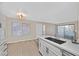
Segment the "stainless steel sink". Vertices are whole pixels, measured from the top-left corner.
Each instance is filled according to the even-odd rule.
[[[65,43],[67,41],[63,41],[55,38],[47,37],[45,39],[52,41],[56,43],[61,44]]]

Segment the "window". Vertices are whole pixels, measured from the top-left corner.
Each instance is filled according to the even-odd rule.
[[[13,22],[12,25],[12,32],[13,36],[21,36],[22,34],[22,27],[20,23],[18,22]]]
[[[29,34],[29,29],[30,31],[29,26],[27,23],[23,23],[22,26],[22,31],[24,35]]]
[[[27,23],[20,23],[16,21],[12,23],[12,32],[13,36],[20,36],[29,34],[29,29],[30,31],[29,26]]]
[[[75,39],[75,30],[74,25],[60,25],[62,26],[57,26],[57,36],[60,37],[68,39]]]
[[[75,31],[74,26],[75,25],[66,25],[65,28],[65,32],[64,36],[65,34],[64,38],[73,39],[74,39],[75,35],[74,29]]]
[[[64,38],[64,26],[58,26],[58,29],[57,33],[58,31],[57,36],[60,37]]]

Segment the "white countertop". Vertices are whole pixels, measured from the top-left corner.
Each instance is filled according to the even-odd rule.
[[[51,37],[55,38],[57,37],[49,36],[41,35],[43,36],[39,36],[37,37],[41,38],[45,41],[58,47],[61,49],[65,50],[75,55],[79,56],[79,44],[75,44],[71,42],[73,41],[67,39],[59,38],[58,39],[65,41],[66,41],[66,43],[60,44],[58,44],[49,40],[44,39],[46,37]]]

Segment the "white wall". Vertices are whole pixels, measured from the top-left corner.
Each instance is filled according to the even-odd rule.
[[[12,22],[18,19],[14,18],[10,18],[8,17],[4,19],[6,19],[5,23],[6,21],[6,28],[5,26],[6,34],[7,43],[13,43],[21,41],[34,40],[36,36],[36,33],[35,22],[31,21],[27,21],[29,20],[22,22],[27,24],[28,24],[29,29],[29,33],[24,35],[18,36],[14,36],[12,32]],[[19,21],[19,20],[17,21],[21,24],[20,22],[22,21]]]

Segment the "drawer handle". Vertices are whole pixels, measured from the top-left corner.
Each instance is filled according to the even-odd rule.
[[[48,55],[49,51],[49,50],[46,46],[46,52]]]

